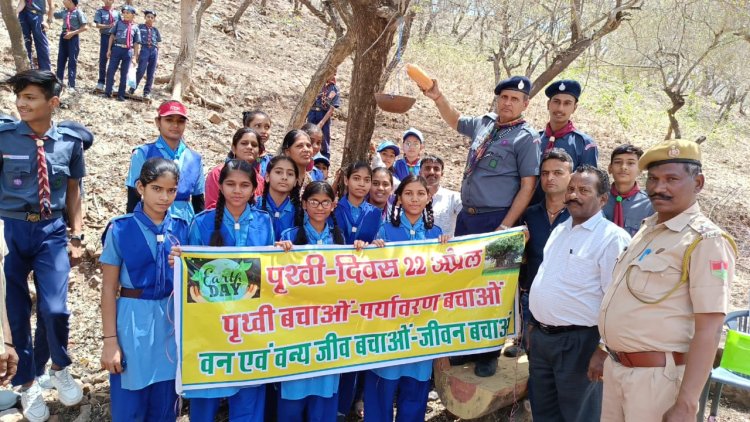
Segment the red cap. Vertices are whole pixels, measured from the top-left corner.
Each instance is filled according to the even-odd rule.
[[[185,106],[181,103],[177,101],[167,101],[161,105],[158,109],[158,116],[163,117],[173,115],[178,115],[188,118],[187,114],[187,110]]]

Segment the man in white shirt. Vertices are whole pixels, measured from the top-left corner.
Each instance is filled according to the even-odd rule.
[[[420,161],[420,175],[426,179],[428,184],[429,192],[432,197],[432,205],[435,225],[441,228],[444,234],[454,236],[456,221],[458,215],[462,209],[460,193],[440,186],[441,181],[444,168],[444,163],[442,159],[435,155],[427,155]]]
[[[571,217],[554,229],[544,249],[544,259],[532,284],[530,292],[530,308],[533,318],[529,336],[529,396],[535,421],[600,421],[602,393],[601,383],[589,381],[589,365],[602,366],[604,353],[599,347],[600,338],[597,326],[599,307],[612,278],[612,272],[617,258],[630,242],[630,236],[626,231],[604,218],[601,209],[607,202],[610,183],[606,172],[588,165],[578,167],[572,176],[565,195],[565,203]]]

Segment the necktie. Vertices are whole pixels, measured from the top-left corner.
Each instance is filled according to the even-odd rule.
[[[151,29],[150,27],[147,27],[147,33],[148,47],[150,47],[152,46]]]
[[[155,284],[155,292],[157,297],[165,292],[167,285],[167,281],[169,278],[168,266],[166,265],[171,247],[172,242],[168,234],[168,229],[171,225],[171,217],[167,211],[165,217],[160,226],[156,226],[143,210],[143,202],[141,201],[136,206],[133,213],[134,217],[150,230],[156,237],[157,242],[156,247],[155,261],[156,265]]]
[[[45,152],[44,147],[44,142],[49,138],[45,137],[40,137],[34,134],[29,136],[36,142],[37,148],[38,180],[38,184],[39,188],[38,192],[40,204],[40,214],[43,220],[50,218],[52,214],[50,198],[51,198],[51,192]]]
[[[545,147],[544,152],[547,152],[553,148],[554,148],[555,139],[559,139],[574,131],[575,129],[573,122],[569,120],[567,124],[561,129],[556,132],[552,132],[550,124],[548,123],[545,129],[545,135],[549,138],[546,146]]]
[[[132,24],[128,23],[127,25],[126,36],[126,49],[130,49],[132,45]]]
[[[66,26],[67,32],[71,31],[71,26],[70,22],[71,16],[75,11],[76,9],[71,10],[73,11],[67,11],[66,20]]]
[[[622,204],[622,201],[629,198],[634,196],[640,191],[639,187],[636,182],[629,192],[624,194],[620,194],[617,190],[614,184],[611,187],[610,194],[615,198],[615,202],[613,216],[613,222],[620,227],[624,227],[624,212]]]

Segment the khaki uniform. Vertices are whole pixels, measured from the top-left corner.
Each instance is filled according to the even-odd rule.
[[[656,223],[658,214],[647,218],[627,249],[619,258],[614,270],[613,281],[602,302],[598,326],[603,340],[611,350],[627,353],[653,351],[687,353],[695,330],[694,313],[727,313],[729,286],[734,276],[735,253],[731,245],[721,234],[722,230],[702,214],[697,203],[679,215],[661,224]],[[653,368],[628,368],[607,358],[604,369],[604,391],[602,421],[661,421],[663,415],[675,402],[686,366],[676,366],[671,353],[667,353],[666,366]],[[697,238],[702,238],[690,255],[688,283],[680,285],[673,293],[668,294],[679,284],[686,250]]]

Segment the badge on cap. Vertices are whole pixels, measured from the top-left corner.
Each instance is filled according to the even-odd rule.
[[[560,83],[559,87],[559,91],[565,91],[566,87],[564,83]]]
[[[669,150],[668,152],[668,156],[672,158],[675,158],[679,156],[680,155],[680,151],[676,146],[672,146]]]
[[[521,80],[518,85],[518,89],[524,89],[525,84],[524,84],[523,80]]]

